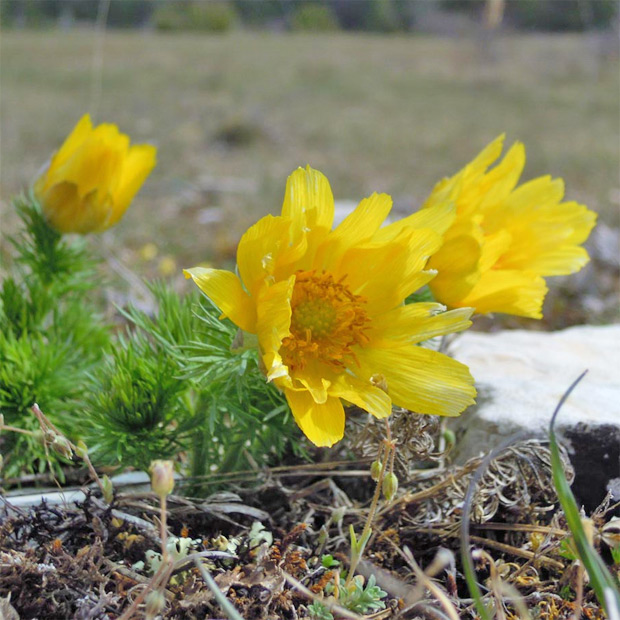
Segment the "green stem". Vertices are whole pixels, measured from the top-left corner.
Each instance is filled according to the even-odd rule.
[[[200,393],[197,397],[197,401],[193,404],[194,412],[194,416],[199,419],[194,437],[191,454],[191,458],[190,475],[195,481],[189,490],[191,494],[200,494],[200,481],[205,478],[208,473],[208,444],[210,437],[208,430],[208,418],[207,414],[209,403],[204,393]],[[188,407],[192,406],[192,402],[188,402]]]
[[[382,442],[379,448],[378,456],[377,460],[379,460],[383,453],[383,459],[381,462],[381,473],[377,481],[373,497],[361,536],[359,540],[363,541],[367,540],[370,534],[373,520],[377,509],[383,481],[390,458],[394,451],[393,445],[388,442]],[[353,578],[358,565],[363,553],[354,552],[352,556],[349,571],[345,583],[345,588],[348,588]]]

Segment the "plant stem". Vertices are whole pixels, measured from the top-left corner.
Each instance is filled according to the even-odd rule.
[[[30,431],[16,427],[11,426],[2,424],[0,424],[0,431],[9,431],[32,436],[36,435],[34,431]]]
[[[166,563],[168,558],[167,543],[167,496],[164,495],[160,497],[160,534],[162,546],[162,562]]]
[[[244,620],[236,609],[219,588],[209,573],[205,568],[198,558],[194,557],[194,562],[205,582],[213,594],[216,600],[230,620]]]
[[[381,491],[386,468],[395,449],[393,444],[389,440],[385,440],[380,443],[377,460],[381,462],[381,474],[377,480],[373,497],[361,536],[359,540],[363,542],[370,534],[372,524],[376,512]],[[361,553],[353,553],[350,566],[345,583],[345,588],[348,588],[352,580],[362,555]],[[383,461],[380,460],[383,455]]]
[[[194,436],[191,454],[191,462],[190,473],[194,482],[190,488],[190,492],[193,496],[199,494],[201,480],[207,475],[207,452],[208,432],[207,409],[209,405],[206,400],[203,394],[199,394],[195,404],[194,415],[201,421],[197,424]]]

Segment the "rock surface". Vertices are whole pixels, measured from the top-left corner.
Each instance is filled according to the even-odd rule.
[[[567,446],[576,472],[574,491],[587,510],[591,510],[601,501],[608,490],[618,489],[620,478],[620,325],[580,326],[549,333],[518,330],[490,334],[466,332],[452,344],[451,352],[455,358],[469,366],[478,387],[478,404],[450,423],[457,436],[457,463],[491,449],[515,432],[526,431],[541,435],[546,434],[551,416],[558,402],[571,383],[587,368],[588,373],[566,401],[559,415],[556,427]]]

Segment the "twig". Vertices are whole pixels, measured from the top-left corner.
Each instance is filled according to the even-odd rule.
[[[213,579],[209,573],[197,557],[194,557],[194,563],[200,572],[202,577],[206,584],[212,592],[216,600],[225,613],[227,614],[230,620],[244,620],[236,609],[223,593]]]
[[[521,557],[530,561],[538,562],[542,565],[559,570],[564,570],[565,566],[562,562],[540,555],[534,552],[512,546],[508,544],[478,536],[469,535],[470,542],[475,542],[500,551],[508,553],[517,557]],[[460,534],[451,530],[438,528],[430,528],[428,533],[458,538]]]
[[[158,570],[125,612],[117,620],[129,620],[132,618],[138,607],[143,601],[149,592],[158,589],[163,584],[167,583],[173,568],[173,561],[170,558],[165,564],[163,561]]]
[[[437,600],[451,620],[459,620],[459,616],[457,610],[448,598],[447,594],[436,584],[431,579],[431,577],[441,571],[447,564],[442,558],[436,557],[429,567],[426,572],[422,570],[415,560],[408,546],[403,550],[399,549],[392,540],[386,537],[384,540],[388,541],[391,545],[410,567],[418,580],[419,584],[410,595],[409,600],[419,597],[425,588],[429,590]],[[411,607],[419,604],[419,601],[415,601]]]
[[[50,430],[56,435],[63,438],[73,453],[83,460],[87,466],[89,473],[98,486],[103,496],[106,497],[106,492],[103,484],[90,460],[86,451],[78,449],[78,447],[66,438],[42,412],[37,403],[34,403],[31,409],[39,422],[43,432],[49,432]]]

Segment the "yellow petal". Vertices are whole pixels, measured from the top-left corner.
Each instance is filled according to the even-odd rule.
[[[353,245],[363,243],[371,239],[379,229],[392,208],[392,198],[386,194],[379,194],[375,193],[361,201],[354,211],[345,218],[326,238],[320,248],[315,263],[316,268],[330,270],[345,251]]]
[[[37,195],[44,207],[44,212],[47,220],[52,227],[62,233],[76,233],[83,234],[95,231],[101,220],[106,218],[112,204],[111,196],[104,194],[100,194],[96,189],[84,197],[80,196],[76,184],[67,182],[62,182],[52,186],[46,191]]]
[[[572,202],[556,204],[542,204],[535,210],[528,206],[515,213],[510,228],[513,239],[509,251],[502,256],[497,266],[506,269],[520,269],[534,272],[540,275],[564,275],[576,272],[588,262],[587,252],[578,245],[587,239],[596,222],[597,215],[585,206]]]
[[[337,268],[333,270],[335,279],[345,278],[345,282],[355,294],[363,296],[367,301],[367,309],[370,314],[377,314],[389,310],[400,304],[406,297],[432,278],[434,274],[423,271],[428,258],[441,245],[441,237],[431,230],[417,230],[405,228],[395,240],[382,244],[371,244],[354,247],[347,251]]]
[[[488,167],[501,155],[504,139],[503,133],[488,145],[468,164],[456,174],[437,183],[428,199],[424,202],[423,209],[447,203],[454,203],[458,205],[458,210],[460,214],[471,211],[478,203],[481,195],[477,194],[479,180],[484,176]],[[464,204],[468,199],[472,204]]]
[[[331,446],[342,438],[344,434],[345,418],[343,406],[338,398],[330,397],[322,404],[316,403],[311,394],[306,391],[295,391],[286,389],[285,394],[294,417],[298,425],[311,442],[320,447],[327,447]]]
[[[372,333],[368,336],[371,338],[371,347],[378,347],[401,346],[406,342],[416,344],[438,336],[462,331],[471,326],[470,318],[473,312],[473,308],[461,308],[445,312],[440,312],[446,308],[440,304],[430,303],[415,303],[397,308],[377,318],[373,323]]]
[[[79,194],[82,198],[94,190],[104,189],[109,193],[115,188],[122,171],[123,162],[126,154],[121,148],[111,147],[102,140],[93,140],[92,137],[85,143],[62,164],[56,166],[48,172],[47,186],[64,181],[74,183],[78,189]]]
[[[328,389],[330,386],[330,381],[322,377],[313,377],[304,372],[304,378],[300,377],[299,381],[311,395],[314,401],[318,404],[324,404],[328,398]]]
[[[526,268],[531,272],[546,276],[568,275],[577,272],[588,263],[590,259],[588,253],[585,248],[575,245],[565,245],[555,248],[551,248],[547,251],[531,258],[529,261],[518,260],[518,257],[511,254],[505,257],[500,264],[502,268],[509,269],[514,266],[520,267],[526,261]]]
[[[389,396],[396,405],[418,413],[448,416],[457,416],[468,406],[474,403],[476,392],[473,386],[474,382],[467,367],[443,354],[416,345],[408,345],[396,348],[365,350],[358,355],[360,362],[360,371],[368,378],[375,374],[382,374],[386,380]]]
[[[494,267],[498,261],[510,248],[512,241],[512,236],[507,230],[503,229],[492,234],[486,235],[482,245],[479,266],[480,270],[484,272]]]
[[[390,224],[380,229],[373,238],[373,241],[383,243],[393,240],[407,228],[416,229],[430,229],[442,236],[454,222],[456,215],[456,208],[454,202],[447,200],[441,200],[408,216]]]
[[[532,225],[540,225],[542,216],[543,221],[547,220],[546,213],[548,209],[555,210],[559,204],[564,194],[564,182],[560,179],[553,179],[549,176],[544,176],[530,181],[516,188],[502,203],[492,210],[487,210],[484,216],[484,225],[487,232],[491,233],[501,229],[507,229],[513,234],[517,231],[521,233]]]
[[[133,199],[156,164],[156,158],[157,148],[151,145],[136,145],[131,147],[123,163],[120,179],[114,197],[114,207],[107,222],[105,227],[108,228],[117,223],[128,208]]]
[[[467,177],[479,176],[478,175],[485,172],[493,162],[497,160],[500,156],[502,151],[505,138],[505,134],[501,134],[490,143],[463,169],[467,171]]]
[[[480,189],[483,193],[479,208],[483,212],[487,209],[499,204],[507,198],[517,184],[523,170],[525,163],[525,150],[522,143],[516,142],[508,151],[500,163],[487,173],[482,181]]]
[[[50,170],[65,163],[80,147],[88,138],[91,134],[93,128],[90,115],[86,113],[78,122],[72,131],[66,139],[58,151],[53,157],[50,164]]]
[[[257,300],[257,313],[256,330],[268,381],[275,380],[284,377],[288,377],[288,368],[284,365],[279,352],[282,344],[282,340],[290,334],[291,310],[290,302],[296,277],[292,276],[288,279],[260,289]],[[281,382],[276,384],[282,386]]]
[[[542,318],[542,304],[547,291],[547,287],[543,278],[535,274],[520,271],[500,270],[489,270],[482,275],[479,281],[469,294],[461,300],[460,305],[474,307],[479,314],[497,312],[538,319]]]
[[[483,241],[482,231],[479,231],[473,223],[467,222],[470,226],[464,227],[459,225],[453,228],[462,230],[463,234],[452,236],[454,234],[451,230],[447,239],[438,251],[429,259],[427,267],[437,271],[437,276],[428,284],[435,299],[441,303],[451,307],[460,305],[460,301],[467,295],[480,278],[481,273],[479,263],[482,252],[481,245]]]
[[[392,207],[392,199],[389,195],[373,193],[371,196],[362,200],[353,212],[348,215],[334,230],[334,236],[344,239],[352,238],[358,241],[364,241],[372,237],[384,222]]]
[[[290,262],[291,247],[289,246],[291,219],[269,215],[262,218],[247,230],[240,240],[237,251],[237,263],[241,279],[251,295],[257,295],[260,287],[264,285],[267,278],[274,282],[276,269],[284,262]],[[298,253],[292,259],[299,259],[304,253],[306,246],[303,242],[297,246]]]
[[[198,286],[213,302],[222,311],[222,317],[230,318],[241,329],[250,333],[256,333],[256,309],[254,303],[243,287],[239,279],[234,273],[227,271],[201,267],[195,267],[183,271],[187,278],[191,277]]]
[[[392,411],[392,402],[388,394],[381,389],[371,384],[370,381],[364,381],[347,373],[339,375],[329,388],[329,394],[345,400],[357,406],[378,418],[384,418],[390,415]]]
[[[311,229],[318,226],[329,230],[332,226],[334,214],[334,202],[332,192],[328,180],[322,173],[307,166],[306,169],[299,168],[288,177],[282,211],[282,216],[290,218],[293,222],[295,230],[300,233],[306,229]]]

